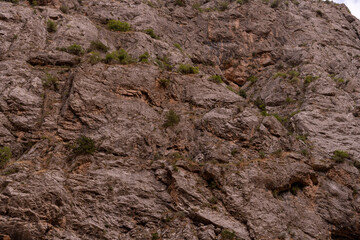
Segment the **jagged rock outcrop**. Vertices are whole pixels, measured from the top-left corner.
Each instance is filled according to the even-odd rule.
[[[345,5],[313,1],[196,1],[190,0],[156,1],[124,0],[40,1],[0,2],[0,151],[11,148],[12,158],[0,152],[0,194],[0,238],[28,240],[43,239],[172,239],[180,240],[243,239],[360,239],[360,110],[360,21],[351,15]],[[112,31],[108,26],[110,19],[130,23],[128,31]],[[197,67],[191,74],[181,74],[181,63]],[[86,149],[75,151],[80,136],[87,136]]]

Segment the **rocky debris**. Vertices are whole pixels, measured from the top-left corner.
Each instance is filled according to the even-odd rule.
[[[53,1],[21,1],[17,4],[0,0],[0,167],[0,239],[189,239],[194,240],[263,239],[360,239],[359,112],[360,23],[344,5],[330,2],[296,1],[163,1],[111,0]],[[125,32],[115,31],[107,25],[110,20],[119,20],[118,24],[130,23]],[[341,156],[334,156],[336,150],[340,150]],[[12,156],[5,154],[9,146]],[[76,145],[84,151],[74,151]]]

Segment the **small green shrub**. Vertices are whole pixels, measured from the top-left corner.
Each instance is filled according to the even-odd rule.
[[[151,37],[151,38],[156,39],[160,39],[160,37],[159,36],[155,34],[154,30],[151,28],[145,30],[143,31]]]
[[[300,152],[304,157],[308,157],[309,155],[309,153],[307,149],[303,148],[303,150],[302,148]]]
[[[227,2],[220,2],[219,5],[219,9],[220,11],[224,11],[228,9],[228,7],[229,3]]]
[[[241,5],[246,3],[250,0],[237,0],[236,2]]]
[[[1,1],[14,3],[12,4],[18,4],[19,2],[19,0],[0,0]]]
[[[143,54],[139,56],[139,62],[146,63],[148,63],[148,60],[150,56],[148,52],[147,52],[143,53]]]
[[[249,82],[254,83],[258,80],[258,77],[255,76],[251,76],[247,78],[247,81],[251,81]]]
[[[315,76],[315,77],[311,75],[307,75],[306,77],[305,75],[304,84],[307,85],[314,81],[318,79],[320,77]]]
[[[289,119],[286,117],[282,117],[276,113],[275,114],[271,114],[282,124],[286,124],[284,123],[288,122]]]
[[[186,6],[185,0],[176,0],[175,3],[176,6],[181,6],[182,7]]]
[[[74,146],[73,147],[73,153],[77,155],[81,155],[92,154],[96,151],[95,143],[94,142],[91,138],[84,136],[80,136],[75,142]]]
[[[298,140],[300,140],[304,142],[307,140],[307,136],[305,135],[297,135],[296,138]]]
[[[57,28],[57,24],[53,21],[49,19],[47,22],[47,31],[50,32],[56,32]]]
[[[100,62],[102,61],[100,60],[102,60],[99,52],[93,51],[89,53],[91,54],[90,55],[89,62],[93,65],[94,65]]]
[[[239,152],[239,150],[237,149],[232,149],[231,151],[231,155],[234,156],[238,154]]]
[[[240,96],[246,99],[247,95],[245,90],[241,89],[240,89],[238,93]]]
[[[201,8],[199,3],[196,3],[192,5],[192,8],[200,12],[203,12],[203,9]]]
[[[214,82],[219,84],[222,83],[223,83],[222,77],[219,75],[212,75],[210,78],[210,80]]]
[[[159,56],[155,61],[155,62],[160,68],[165,70],[170,71],[173,69],[173,66],[171,65],[167,56],[165,56],[161,58]]]
[[[158,233],[156,232],[154,233],[152,233],[152,240],[156,240],[160,239],[160,237]]]
[[[11,159],[12,155],[11,150],[9,147],[5,146],[6,147],[1,147],[0,150],[0,169],[4,168],[7,162]]]
[[[337,163],[341,163],[345,161],[345,159],[349,158],[349,154],[345,151],[339,150],[337,150],[333,152],[333,156],[332,159]]]
[[[166,88],[170,85],[170,79],[160,79],[159,82],[160,86],[165,89]]]
[[[67,6],[63,5],[60,6],[60,11],[66,14],[67,14],[69,10]]]
[[[115,51],[111,53],[106,54],[105,58],[105,62],[107,63],[111,63],[114,62],[119,63],[124,65],[132,63],[136,62],[135,61],[124,49],[119,49],[121,50]]]
[[[280,0],[275,0],[271,3],[270,7],[271,5],[271,8],[277,8],[279,6],[280,2]]]
[[[84,54],[84,50],[83,49],[80,45],[76,44],[74,44],[70,46],[66,48],[66,47],[57,48],[57,50],[64,51],[71,54],[77,55],[79,56]]]
[[[108,24],[107,25],[108,29],[113,30],[111,31],[115,31],[126,32],[131,30],[131,26],[130,24],[126,22],[122,22],[118,20],[109,20]]]
[[[95,40],[97,41],[92,41],[90,45],[90,50],[92,51],[96,50],[106,53],[109,49],[109,47],[108,47],[103,43],[99,40]]]
[[[279,77],[283,78],[287,78],[287,74],[282,72],[277,72],[279,73],[274,74],[273,78],[275,79]]]
[[[44,79],[43,80],[43,87],[46,89],[51,89],[57,91],[59,90],[58,78],[48,73],[45,73],[46,75]]]
[[[186,64],[181,64],[178,69],[179,72],[183,74],[195,74],[199,73],[199,71],[198,67],[194,67],[190,65]]]
[[[180,119],[179,114],[178,116],[174,110],[170,110],[166,115],[166,120],[164,124],[163,125],[165,128],[177,125],[180,121]]]
[[[264,151],[259,151],[259,157],[263,159],[264,157],[265,159],[265,155]]]
[[[183,51],[180,44],[178,43],[174,43],[174,47],[175,47],[181,51],[182,52]]]
[[[290,78],[299,77],[300,73],[299,72],[294,70],[290,70],[288,73],[288,74]]]
[[[231,240],[235,239],[235,233],[230,231],[226,229],[223,229],[221,233],[221,239],[224,240]]]
[[[258,98],[254,101],[255,106],[257,106],[262,112],[266,112],[266,105],[264,101],[264,99],[263,101],[260,97],[256,97]]]

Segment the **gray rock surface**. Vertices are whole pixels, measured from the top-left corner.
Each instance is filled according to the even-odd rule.
[[[360,238],[360,96],[360,21],[351,15],[345,5],[330,2],[298,1],[228,1],[147,1],[135,0],[65,1],[61,0],[30,2],[22,0],[17,4],[0,0],[0,148],[9,147],[13,155],[0,170],[0,239],[23,240],[48,239],[135,239],[214,240],[239,239],[354,240]],[[76,154],[73,149],[81,135],[94,140],[96,150],[90,154]],[[105,61],[106,54],[120,49],[125,49],[134,60],[127,64]],[[107,22],[112,19],[129,22],[132,28],[127,33],[108,30]],[[199,67],[199,73],[186,75],[177,71],[181,63]],[[94,41],[100,41],[109,48],[94,54]],[[346,151],[350,156],[337,160],[332,156],[335,150]],[[75,43],[84,49],[76,54],[67,48]],[[147,64],[137,61],[146,51],[149,55]],[[57,25],[55,31],[47,31],[49,19]],[[158,37],[148,35],[144,30],[152,28]],[[179,120],[169,117],[174,111]],[[221,76],[221,81],[214,80],[213,75]]]

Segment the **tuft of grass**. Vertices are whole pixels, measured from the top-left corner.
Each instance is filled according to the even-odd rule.
[[[165,56],[161,58],[159,56],[155,61],[155,62],[160,68],[165,70],[170,71],[173,69],[173,66],[171,65],[167,56]]]
[[[7,162],[11,159],[12,155],[11,149],[9,147],[5,146],[0,148],[0,169],[4,168]]]
[[[49,19],[47,22],[47,31],[50,32],[56,32],[57,30],[57,24],[53,21]]]
[[[159,36],[155,34],[154,30],[151,28],[147,29],[146,29],[143,31],[151,37],[151,38],[156,39],[160,39],[160,37]]]
[[[182,52],[183,51],[180,44],[178,43],[174,43],[174,47],[175,47],[181,51]]]
[[[271,8],[277,8],[280,4],[280,0],[274,0],[271,4],[271,6],[270,4]]]
[[[286,117],[282,117],[276,113],[275,114],[271,114],[282,124],[286,124],[284,123],[288,122],[289,119]]]
[[[99,40],[95,40],[97,41],[92,41],[90,45],[90,50],[96,50],[106,53],[109,49],[109,47],[108,47],[103,43]]]
[[[146,63],[148,63],[148,60],[150,56],[148,52],[147,52],[143,53],[143,54],[139,56],[139,62]]]
[[[43,87],[46,89],[52,89],[56,91],[60,90],[59,89],[58,78],[54,76],[49,73],[45,73],[46,76],[45,77],[43,80]]]
[[[308,75],[306,77],[305,75],[304,84],[307,85],[308,85],[312,82],[318,79],[320,77],[316,76]]]
[[[84,50],[81,46],[77,44],[74,44],[68,47],[65,47],[57,48],[57,50],[64,51],[71,54],[78,55],[78,56],[83,55],[85,51]]]
[[[267,115],[266,105],[264,101],[265,100],[262,100],[259,96],[254,102],[255,106],[257,106],[260,110],[262,114],[262,115],[267,116],[268,114]]]
[[[195,74],[199,73],[199,71],[198,67],[194,67],[190,65],[186,64],[181,64],[178,69],[179,72],[183,74]]]
[[[93,140],[91,138],[84,136],[80,136],[75,142],[72,148],[74,154],[79,155],[93,154],[96,150],[95,144]]]
[[[345,151],[339,150],[335,150],[333,153],[332,159],[337,163],[341,163],[345,161],[346,158],[347,160],[350,156],[349,153],[348,153]]]
[[[180,117],[174,110],[170,110],[166,115],[166,120],[164,124],[163,125],[165,128],[177,125],[180,121]]]
[[[273,78],[275,79],[280,77],[285,79],[286,77],[287,79],[287,74],[283,72],[279,72],[275,74],[274,74]]]
[[[160,239],[160,237],[158,233],[156,232],[154,233],[152,233],[151,238],[152,240],[156,240]]]
[[[247,95],[245,90],[241,89],[240,89],[238,93],[240,96],[246,99]]]
[[[122,22],[118,20],[109,20],[107,25],[108,29],[109,29],[113,31],[115,31],[126,32],[131,30],[131,26],[130,24],[126,22]]]
[[[89,53],[91,54],[90,55],[89,62],[93,65],[94,65],[100,62],[102,61],[100,60],[102,60],[99,52],[93,51]]]
[[[166,88],[170,85],[170,79],[160,79],[159,82],[160,86],[165,89]]]
[[[235,238],[235,233],[230,231],[226,229],[223,229],[221,233],[221,239],[224,240],[234,240]]]
[[[60,11],[64,13],[65,14],[67,14],[69,10],[67,6],[63,5],[60,6]]]
[[[239,152],[239,150],[237,149],[232,149],[231,151],[231,155],[234,156],[238,154]]]
[[[263,159],[264,157],[265,159],[265,152],[263,151],[259,151],[259,157]]]
[[[175,3],[176,7],[177,6],[183,7],[186,6],[185,0],[176,0]]]
[[[247,81],[249,81],[253,84],[254,83],[258,80],[258,77],[254,76],[251,76],[247,78]]]
[[[222,77],[219,75],[212,75],[210,78],[210,80],[214,82],[219,84],[222,83],[223,83]]]
[[[304,142],[307,140],[307,136],[305,135],[297,135],[296,138],[298,140],[300,140]]]
[[[228,7],[229,3],[227,2],[220,2],[219,5],[219,9],[220,11],[224,11],[228,9]]]
[[[107,63],[111,63],[113,62],[125,65],[128,64],[133,63],[136,61],[123,49],[119,49],[118,51],[114,51],[111,53],[106,54],[105,58],[105,62]]]

